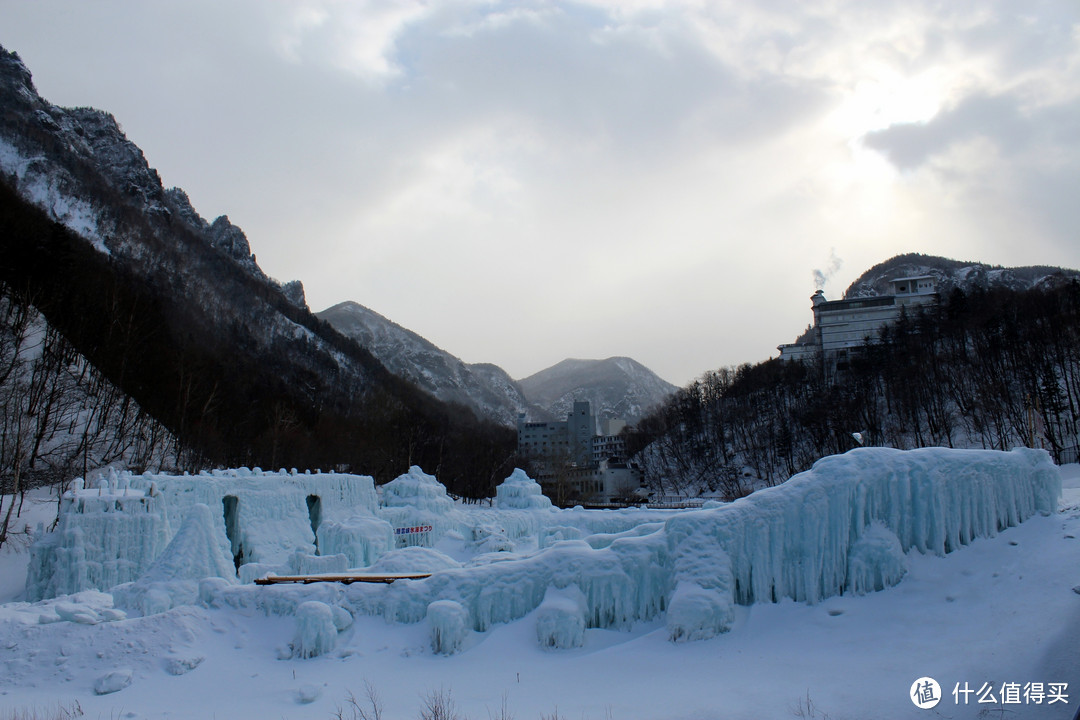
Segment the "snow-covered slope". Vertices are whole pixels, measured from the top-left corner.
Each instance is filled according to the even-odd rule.
[[[564,418],[572,409],[574,402],[587,400],[591,403],[593,414],[599,418],[621,418],[634,423],[653,407],[664,401],[676,388],[639,363],[627,357],[613,357],[603,360],[568,359],[519,381],[521,387],[529,401],[539,406],[557,418]]]
[[[915,253],[896,256],[869,269],[849,286],[843,297],[848,299],[888,294],[889,281],[896,278],[930,275],[938,278],[939,293],[944,297],[955,287],[967,292],[976,288],[1000,287],[1015,290],[1024,290],[1041,287],[1054,287],[1071,279],[1080,278],[1080,271],[1050,266],[1032,266],[1008,268],[990,265],[979,262],[968,262]]]
[[[529,404],[518,385],[499,367],[489,364],[467,364],[414,332],[403,327],[374,311],[355,302],[343,302],[316,314],[343,334],[356,340],[394,373],[444,401],[460,403],[474,409],[478,414],[506,426],[514,426],[519,412],[534,416],[536,412]]]

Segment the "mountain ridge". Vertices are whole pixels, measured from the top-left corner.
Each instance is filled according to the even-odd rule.
[[[868,269],[848,287],[843,296],[847,299],[887,294],[890,279],[928,274],[937,278],[939,294],[944,296],[956,288],[968,292],[975,288],[1001,287],[1013,290],[1024,290],[1038,287],[1049,288],[1056,287],[1070,279],[1080,277],[1080,270],[1051,266],[1029,266],[1007,267],[978,262],[953,260],[948,258],[918,253],[907,253],[895,256]]]
[[[481,417],[487,417],[507,427],[514,427],[519,413],[535,416],[541,413],[529,403],[516,382],[498,366],[483,363],[470,365],[416,333],[355,301],[344,301],[319,312],[315,315],[366,348],[391,371],[441,400],[469,406]]]
[[[531,421],[546,421],[566,418],[575,400],[590,400],[597,418],[619,417],[634,423],[649,408],[662,400],[675,389],[637,361],[626,357],[614,357],[603,360],[568,359],[521,380],[515,380],[503,369],[492,363],[466,363],[418,334],[355,301],[344,301],[317,313],[318,317],[367,348],[391,371],[440,399],[469,406],[481,417],[487,417],[508,427],[514,427],[520,413]]]

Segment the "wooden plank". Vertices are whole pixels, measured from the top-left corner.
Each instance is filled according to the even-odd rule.
[[[403,573],[369,574],[330,574],[279,576],[271,576],[263,578],[259,578],[254,581],[256,585],[265,585],[295,583],[308,584],[318,582],[336,582],[348,585],[354,582],[383,583],[390,583],[402,579],[423,579],[431,576],[431,573]]]

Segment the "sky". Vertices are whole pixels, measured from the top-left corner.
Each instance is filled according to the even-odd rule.
[[[399,2],[267,0],[108,1],[0,0],[0,44],[22,56],[42,97],[61,106],[92,106],[112,112],[168,186],[180,186],[209,221],[222,214],[244,229],[262,270],[282,281],[300,279],[314,312],[348,299],[365,305],[468,362],[494,362],[519,379],[564,359],[630,356],[680,386],[710,369],[773,358],[811,322],[809,297],[822,279],[826,296],[835,299],[866,269],[899,253],[918,252],[1002,265],[1080,265],[1080,5],[1073,0],[1044,2],[828,0],[816,3],[775,0],[752,2],[405,0]]]

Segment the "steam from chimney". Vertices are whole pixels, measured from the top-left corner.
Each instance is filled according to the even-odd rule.
[[[815,269],[812,272],[815,286],[815,290],[823,290],[826,282],[834,276],[842,266],[842,262],[836,254],[835,248],[831,248],[828,265],[825,270]]]

